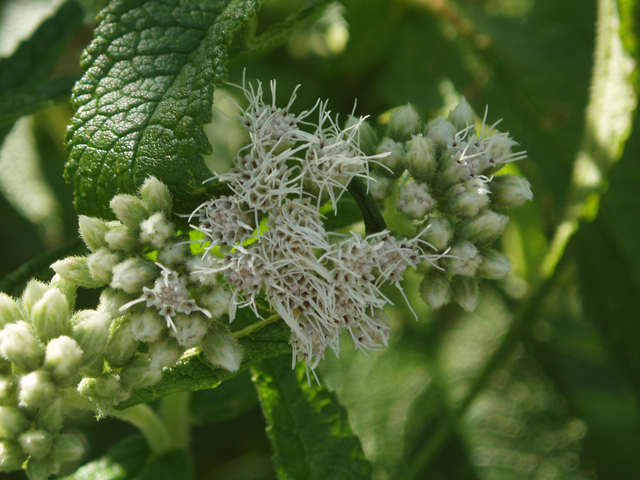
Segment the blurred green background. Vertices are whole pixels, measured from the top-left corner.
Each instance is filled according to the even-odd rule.
[[[484,282],[480,306],[472,315],[453,305],[432,312],[418,297],[419,275],[407,275],[406,291],[421,321],[416,322],[397,293],[388,291],[396,306],[390,312],[393,331],[390,349],[368,356],[344,347],[340,359],[328,358],[320,367],[325,382],[336,391],[374,467],[374,479],[637,479],[640,466],[640,134],[630,130],[637,86],[635,20],[638,10],[635,0],[347,0],[329,4],[317,17],[296,29],[286,44],[263,56],[231,55],[229,82],[241,83],[244,68],[248,79],[277,80],[281,102],[300,83],[295,109],[310,108],[318,98],[330,98],[329,109],[345,118],[357,100],[356,115],[370,115],[372,125],[381,125],[388,110],[410,101],[426,120],[448,110],[464,95],[481,117],[487,104],[490,123],[503,118],[500,129],[511,133],[529,157],[512,167],[531,181],[535,201],[514,211],[500,247],[512,258],[512,274],[502,282]],[[0,150],[0,279],[42,252],[55,250],[78,236],[71,188],[61,177],[67,154],[62,142],[72,110],[66,99],[0,128],[10,129]],[[197,479],[262,480],[274,478],[263,418],[247,371],[217,389],[193,394],[192,450]],[[8,56],[63,2],[47,0],[5,0],[0,2],[0,56]],[[98,456],[134,429],[118,420],[94,420],[81,414],[66,428],[83,433],[90,444],[87,460]],[[216,112],[208,131],[215,153],[206,159],[210,168],[223,171],[244,139],[235,125]],[[91,13],[48,73],[51,77],[80,75],[79,54],[92,37]],[[268,0],[260,10],[258,33],[308,4],[299,0]],[[575,159],[597,166],[597,179],[587,182]],[[228,85],[217,90],[215,103],[224,111],[223,93],[238,99],[238,91]],[[611,22],[615,29],[596,40],[597,18],[602,26]],[[573,232],[563,250],[557,227]],[[87,292],[80,304],[89,306],[96,297]],[[595,56],[596,43],[605,50]]]

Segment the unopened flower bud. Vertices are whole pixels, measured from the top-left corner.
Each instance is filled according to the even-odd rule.
[[[212,326],[202,342],[203,353],[207,361],[216,366],[221,367],[231,372],[235,372],[239,370],[242,362],[243,355],[241,347],[228,329],[222,324],[218,322],[212,322]]]
[[[151,368],[151,362],[148,355],[137,353],[133,360],[128,363],[122,368],[121,379],[124,386],[129,390],[145,388],[158,382],[162,376],[162,368]]]
[[[39,429],[44,429],[51,432],[57,431],[62,427],[65,418],[64,413],[65,410],[64,397],[60,395],[49,399],[49,401],[43,406],[39,408],[35,420],[35,426]]]
[[[397,141],[402,142],[408,140],[412,134],[416,134],[421,127],[421,121],[418,112],[409,104],[405,105],[405,106],[395,109],[391,114],[388,124],[388,136]]]
[[[149,212],[153,213],[158,212],[162,212],[169,216],[171,215],[172,201],[170,193],[167,187],[160,181],[154,177],[149,177],[144,182],[140,190],[141,197]]]
[[[65,280],[86,288],[96,288],[104,286],[106,282],[92,276],[87,265],[87,257],[68,257],[59,261],[58,261],[51,265],[52,269]]]
[[[140,227],[141,231],[140,236],[140,241],[150,245],[157,249],[162,249],[173,236],[175,232],[174,224],[168,220],[167,220],[163,212],[157,212],[141,223]]]
[[[376,151],[377,154],[381,154],[389,152],[390,154],[384,157],[378,158],[377,161],[385,167],[376,167],[381,174],[392,178],[396,178],[401,175],[404,170],[404,149],[403,144],[395,141],[387,137],[382,140]]]
[[[496,168],[497,171],[508,162],[520,159],[526,157],[526,152],[522,152],[517,154],[512,154],[512,147],[516,146],[519,144],[511,138],[508,133],[500,132],[496,132],[487,139],[490,161]]]
[[[482,260],[477,272],[479,277],[497,280],[505,277],[510,271],[510,266],[511,266],[509,258],[504,254],[498,251],[491,249],[483,249],[480,253]]]
[[[80,214],[78,218],[80,236],[91,251],[95,251],[99,249],[107,246],[105,236],[109,229],[106,223],[102,220],[98,218],[88,217]]]
[[[144,308],[146,309],[134,311],[130,316],[130,320],[132,336],[135,340],[151,343],[159,339],[161,335],[166,329],[166,322],[164,318],[159,315],[156,309],[152,308]]]
[[[80,459],[84,453],[84,447],[82,441],[74,435],[66,434],[61,434],[56,437],[53,443],[53,456],[57,462],[63,463],[66,462],[76,461]]]
[[[42,407],[51,401],[57,394],[56,386],[52,381],[50,374],[45,370],[37,370],[19,378],[18,397],[20,401],[19,405],[23,407]]]
[[[76,293],[77,287],[74,283],[64,279],[59,274],[55,274],[50,282],[50,286],[56,288],[61,291],[67,300],[68,305],[70,311],[74,311],[75,307]]]
[[[149,212],[141,199],[133,195],[121,194],[113,197],[109,205],[111,209],[115,214],[117,219],[123,224],[132,230],[136,230],[145,219],[149,216]]]
[[[483,245],[491,243],[497,239],[503,232],[509,220],[509,218],[487,209],[483,211],[478,215],[466,221],[458,229],[460,236],[466,238],[474,243]]]
[[[415,179],[426,182],[431,182],[435,173],[436,167],[436,149],[434,141],[430,138],[422,135],[413,135],[411,139],[405,144],[406,154],[406,167]]]
[[[96,378],[85,378],[78,384],[78,391],[83,395],[89,398],[96,406],[99,412],[104,415],[124,396],[123,387],[118,376],[111,372],[107,372]]]
[[[441,151],[446,150],[450,141],[454,139],[457,131],[456,127],[450,122],[446,120],[444,116],[440,115],[440,116],[428,122],[427,127],[427,136],[433,140],[436,147]]]
[[[186,259],[189,254],[189,245],[184,243],[169,243],[158,251],[158,262],[167,267],[174,269],[185,262]]]
[[[454,228],[449,221],[443,215],[431,215],[428,221],[429,228],[421,235],[421,239],[429,243],[439,251],[443,250],[446,248],[453,237],[454,232]]]
[[[9,296],[4,293],[0,293],[0,329],[9,323],[13,323],[21,319],[21,314],[17,304],[15,300]]]
[[[349,116],[346,123],[345,128],[351,127],[353,125],[359,123],[359,146],[363,153],[370,156],[375,154],[378,143],[377,135],[375,131],[366,120],[361,120],[353,116]]]
[[[73,325],[71,335],[76,341],[83,352],[83,365],[90,365],[101,357],[105,349],[108,338],[111,319],[106,313],[93,310],[84,310],[76,312],[71,321]]]
[[[533,196],[530,183],[525,178],[515,175],[502,175],[494,177],[491,183],[491,199],[498,207],[509,208],[517,207],[528,201],[532,200]]]
[[[28,283],[24,290],[21,298],[22,300],[22,304],[29,313],[32,309],[36,302],[38,302],[43,296],[51,287],[37,280],[33,279],[28,282]]]
[[[13,405],[16,403],[15,396],[16,385],[13,376],[2,376],[0,379],[0,405]]]
[[[200,344],[209,327],[209,320],[203,313],[195,311],[188,315],[181,313],[177,314],[173,319],[175,330],[171,329],[169,333],[171,337],[175,338],[180,346],[186,348],[191,348]]]
[[[473,110],[470,105],[467,101],[465,97],[462,97],[459,104],[448,114],[448,120],[455,125],[458,130],[461,130],[475,123],[474,114]]]
[[[211,314],[213,318],[219,318],[229,311],[229,306],[231,302],[232,295],[231,291],[226,288],[221,286],[221,287],[215,289],[202,297],[202,304]]]
[[[478,279],[466,277],[454,277],[451,282],[451,286],[453,294],[454,301],[466,311],[469,312],[473,312],[478,304],[479,298],[479,284]]]
[[[16,443],[8,441],[0,441],[0,472],[9,472],[21,469],[22,465],[26,459],[26,456],[20,446]]]
[[[425,215],[435,207],[435,201],[429,192],[426,184],[411,182],[400,188],[398,201],[396,202],[396,206],[409,220],[419,220],[425,217]]]
[[[105,238],[109,248],[113,250],[130,253],[138,251],[142,248],[139,242],[137,233],[130,228],[118,222],[114,222],[110,226],[110,230],[106,233]]]
[[[50,341],[47,345],[45,355],[44,367],[50,371],[55,381],[60,384],[65,385],[69,384],[73,379],[77,373],[79,368],[82,363],[83,351],[74,339],[67,336],[61,336]]]
[[[392,180],[384,176],[378,174],[373,171],[370,175],[371,179],[370,179],[368,184],[369,188],[369,192],[374,199],[379,203],[383,203],[390,196],[392,187]]]
[[[142,291],[143,286],[147,285],[158,277],[158,268],[149,260],[139,257],[135,257],[127,260],[117,265],[113,269],[113,275],[111,287],[123,290],[127,293],[133,294]]]
[[[41,459],[47,456],[51,450],[53,442],[53,436],[48,431],[40,429],[33,429],[23,432],[19,437],[18,441],[25,453],[36,460]]]
[[[169,338],[163,339],[152,343],[149,347],[149,355],[151,362],[150,364],[152,369],[160,369],[169,366],[173,366],[178,361],[185,349],[185,348],[179,346],[176,340]]]
[[[41,341],[46,342],[65,333],[69,329],[70,311],[66,297],[56,288],[50,288],[43,296],[32,308],[31,317],[34,329]]]
[[[29,421],[25,415],[21,412],[19,408],[12,406],[0,406],[0,439],[7,440],[14,440],[28,427]]]
[[[19,321],[14,323],[6,325],[0,333],[0,354],[7,359],[12,362],[22,370],[27,371],[33,370],[39,366],[43,356],[44,351],[43,347],[36,338],[29,324],[23,321]]]
[[[433,270],[425,275],[420,286],[420,293],[423,300],[434,309],[438,309],[450,302],[452,297],[450,283],[446,275],[442,272],[438,270]]]
[[[463,240],[454,244],[448,254],[450,256],[442,260],[443,266],[447,269],[447,273],[451,275],[471,276],[475,275],[477,269],[481,261],[477,248],[469,241]]]
[[[133,357],[137,349],[137,344],[132,334],[131,325],[129,316],[123,316],[114,320],[110,328],[110,333],[105,354],[105,357],[111,366],[118,368],[122,366]]]
[[[447,207],[453,214],[464,217],[472,217],[478,214],[481,208],[485,207],[489,202],[489,198],[487,194],[487,190],[477,180],[471,179],[462,184],[454,185],[447,194]]]
[[[121,260],[121,255],[110,251],[105,248],[103,248],[96,251],[87,257],[87,266],[91,275],[94,279],[99,280],[105,284],[111,282],[112,276],[112,270]]]
[[[188,271],[189,271],[191,280],[199,283],[204,286],[214,286],[219,284],[223,273],[209,273],[208,270],[219,268],[221,264],[217,258],[212,255],[207,255],[203,256],[193,256],[187,260],[186,266]]]
[[[110,288],[105,288],[100,295],[100,302],[98,306],[98,310],[106,313],[112,317],[117,317],[121,315],[120,308],[127,303],[128,303],[133,299],[123,291]]]
[[[450,185],[454,185],[469,179],[471,176],[471,172],[468,165],[463,161],[455,158],[448,152],[443,155],[441,162],[441,167],[438,178],[439,185],[441,185],[445,188]]]
[[[28,461],[26,470],[27,476],[30,480],[46,480],[52,475],[58,472],[60,467],[59,463],[52,458],[50,457],[41,460],[31,459]]]

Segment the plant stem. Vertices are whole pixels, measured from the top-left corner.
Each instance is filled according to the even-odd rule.
[[[160,406],[160,414],[172,443],[172,447],[176,449],[187,449],[189,441],[190,414],[189,411],[191,396],[191,391],[185,391],[174,393],[162,398]]]
[[[233,332],[233,336],[238,339],[246,336],[250,334],[263,328],[269,324],[273,323],[281,318],[279,314],[274,314],[263,321],[259,321],[252,324],[239,331]]]
[[[129,422],[138,428],[146,439],[154,454],[159,455],[171,450],[174,446],[174,443],[167,427],[159,416],[146,404],[140,404],[120,411],[116,410],[110,411],[110,416]]]

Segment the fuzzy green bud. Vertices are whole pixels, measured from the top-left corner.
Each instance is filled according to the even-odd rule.
[[[477,274],[480,277],[495,280],[504,278],[510,271],[511,264],[509,258],[501,252],[491,249],[482,249],[480,253],[482,260],[478,269]]]
[[[55,384],[54,384],[48,371],[44,370],[37,370],[19,378],[18,397],[20,401],[19,405],[25,407],[41,407],[47,404],[56,396],[57,392]]]
[[[179,346],[176,340],[169,337],[152,343],[149,347],[149,355],[151,362],[151,369],[160,369],[169,366],[173,366],[179,359],[185,349]]]
[[[121,379],[124,386],[129,390],[145,388],[158,382],[162,376],[162,368],[151,368],[151,362],[148,355],[137,353],[133,360],[123,367],[121,375]]]
[[[127,260],[117,265],[113,269],[113,275],[111,287],[125,291],[127,293],[133,294],[142,291],[142,288],[157,278],[159,273],[157,267],[149,260],[139,257],[135,257]]]
[[[509,220],[509,218],[487,209],[483,211],[477,216],[464,222],[459,229],[459,235],[466,238],[474,243],[483,245],[491,243],[497,239],[503,232]]]
[[[22,299],[22,303],[26,310],[30,313],[33,307],[43,296],[50,288],[50,286],[32,278],[28,283],[23,292],[21,299]]]
[[[158,262],[169,268],[175,268],[184,263],[190,252],[189,245],[187,244],[169,243],[158,251]]]
[[[420,183],[410,182],[399,189],[398,201],[396,203],[396,208],[400,211],[410,220],[419,220],[424,218],[428,212],[435,208],[436,202],[430,194],[426,184]]]
[[[383,203],[391,194],[392,186],[392,180],[373,171],[370,175],[371,179],[369,182],[369,192],[374,199],[379,203]]]
[[[460,102],[448,115],[448,120],[456,126],[457,130],[461,130],[471,125],[475,124],[474,112],[470,105],[467,101],[465,97],[462,97]]]
[[[202,297],[202,305],[211,313],[213,318],[219,318],[226,313],[228,313],[232,297],[232,292],[224,287],[220,287],[214,289],[210,292]]]
[[[140,242],[150,245],[156,249],[160,249],[164,247],[170,239],[174,236],[175,232],[174,224],[166,219],[165,215],[161,212],[157,212],[147,219],[142,222],[140,226]]]
[[[209,320],[203,313],[195,311],[188,315],[181,313],[177,314],[173,319],[175,330],[171,329],[169,333],[178,343],[182,347],[187,348],[191,348],[200,344],[209,327]]]
[[[45,355],[44,367],[50,371],[55,381],[60,384],[65,385],[69,384],[73,379],[82,363],[83,351],[74,339],[67,336],[61,336],[50,341],[47,345]]]
[[[446,150],[449,142],[453,140],[457,131],[455,125],[445,119],[442,115],[428,122],[427,127],[427,136],[432,139],[436,147],[441,151]]]
[[[110,226],[110,228],[105,237],[108,247],[113,250],[131,253],[141,250],[141,246],[139,243],[138,236],[134,230],[118,222],[114,222]]]
[[[34,329],[41,341],[46,342],[67,332],[70,318],[70,309],[65,295],[56,288],[50,288],[43,296],[32,308],[31,317]]]
[[[15,300],[9,296],[4,293],[0,293],[0,329],[9,323],[13,323],[21,319],[21,314],[17,304]]]
[[[135,196],[125,194],[121,194],[113,197],[109,205],[119,221],[124,225],[133,230],[136,230],[139,226],[149,215],[149,213],[145,205],[141,199]]]
[[[112,317],[117,317],[122,315],[120,308],[124,305],[132,300],[131,296],[120,290],[116,290],[111,288],[105,288],[100,295],[100,301],[97,310],[106,313]]]
[[[15,392],[16,388],[15,381],[14,382],[15,377],[11,376],[2,376],[0,379],[0,405],[15,405],[16,401]]]
[[[58,261],[51,265],[52,269],[65,280],[86,288],[96,288],[104,286],[106,282],[93,277],[90,272],[87,263],[87,257],[67,257],[65,259]]]
[[[119,378],[116,374],[109,372],[103,374],[96,378],[85,378],[78,384],[78,391],[83,395],[89,398],[96,406],[99,412],[103,415],[107,414],[118,402],[124,400],[128,395],[124,390]]]
[[[525,178],[515,175],[501,175],[493,178],[491,185],[491,199],[498,207],[509,208],[517,207],[528,201],[532,200],[533,196],[530,183]]]
[[[412,134],[416,134],[421,128],[421,121],[418,112],[409,104],[396,109],[392,112],[387,126],[388,136],[397,141],[402,142],[408,140]]]
[[[0,406],[0,439],[7,440],[15,440],[28,426],[29,422],[26,416],[21,412],[19,408],[12,406]]]
[[[151,343],[159,339],[162,334],[166,329],[166,321],[158,313],[156,309],[148,308],[149,309],[138,310],[133,312],[130,317],[132,336],[135,340]]]
[[[26,456],[20,446],[15,443],[7,441],[0,441],[0,472],[9,472],[21,469],[22,465],[26,459]]]
[[[43,356],[44,349],[35,336],[29,324],[23,321],[19,321],[11,324],[6,325],[0,333],[0,353],[3,357],[12,362],[20,369],[26,371],[34,370],[39,366]]]
[[[84,447],[82,441],[76,436],[68,434],[61,434],[56,437],[53,443],[53,457],[60,463],[76,461],[80,459],[84,453]]]
[[[451,282],[451,286],[453,294],[453,300],[467,312],[473,312],[477,306],[479,299],[479,284],[478,279],[466,277],[454,277]]]
[[[218,322],[212,322],[212,326],[204,339],[202,347],[206,360],[215,366],[219,366],[231,372],[237,372],[241,366],[243,355],[242,350],[239,344],[228,329],[222,324]]]
[[[378,143],[377,135],[375,131],[367,121],[359,119],[353,116],[349,116],[346,123],[345,128],[348,128],[356,124],[359,124],[359,146],[363,153],[370,156],[375,154]]]
[[[436,159],[436,148],[435,143],[431,138],[421,135],[413,135],[411,139],[405,145],[406,154],[405,159],[407,168],[413,177],[418,180],[426,182],[431,182],[434,176],[437,164]]]
[[[47,458],[40,460],[32,459],[28,461],[26,470],[27,476],[30,480],[47,480],[52,475],[58,472],[60,467],[59,463],[52,458]]]
[[[123,316],[114,320],[110,328],[110,333],[105,354],[105,357],[111,366],[118,368],[122,366],[131,359],[136,352],[137,348],[137,344],[133,336],[131,328],[131,324],[129,316]]]
[[[112,279],[112,269],[122,260],[121,256],[117,253],[112,252],[105,248],[101,248],[87,257],[87,266],[90,274],[93,278],[102,282],[105,284],[110,283]]]
[[[172,201],[170,193],[167,187],[160,181],[154,177],[149,177],[144,182],[140,189],[140,195],[149,212],[153,213],[158,212],[162,212],[169,216],[171,215],[172,205]]]
[[[436,250],[441,251],[445,249],[453,237],[454,232],[454,228],[449,220],[443,216],[439,215],[434,215],[429,218],[428,223],[429,228],[421,235],[421,239],[427,242],[434,247]]]
[[[388,137],[383,139],[379,146],[377,147],[376,154],[390,153],[389,154],[376,160],[385,167],[376,166],[376,169],[382,174],[388,177],[395,178],[399,177],[405,169],[404,162],[404,156],[405,154],[403,144],[395,141]]]
[[[463,217],[472,217],[478,214],[481,209],[488,205],[489,201],[488,193],[481,183],[474,179],[470,179],[462,184],[458,184],[452,187],[447,194],[447,200],[446,207],[454,214]]]
[[[469,179],[471,176],[471,172],[466,162],[460,161],[452,156],[448,153],[445,153],[442,158],[438,181],[440,185],[445,186],[454,185]]]
[[[101,358],[107,343],[111,319],[106,313],[92,310],[84,310],[76,312],[71,321],[73,325],[71,336],[76,341],[83,352],[83,365],[89,365]]]
[[[470,277],[475,275],[477,269],[481,261],[477,248],[469,241],[464,240],[456,242],[448,253],[449,257],[442,259],[443,266],[447,269],[447,274],[466,276]]]
[[[80,235],[84,242],[91,251],[95,251],[106,246],[107,246],[105,236],[109,229],[108,225],[102,220],[98,218],[88,217],[83,215],[79,215],[78,219]]]
[[[65,418],[64,413],[65,409],[64,396],[56,396],[58,397],[50,398],[49,400],[45,405],[39,408],[35,419],[35,426],[39,429],[44,429],[52,432],[59,431],[63,424]]]
[[[22,433],[19,438],[18,441],[24,452],[31,457],[37,460],[41,459],[47,456],[51,450],[53,442],[53,436],[48,431],[40,429],[32,429]]]
[[[64,279],[56,273],[50,282],[50,286],[56,288],[64,294],[68,304],[70,311],[74,311],[75,307],[76,293],[77,287],[74,283]]]
[[[420,293],[423,300],[434,309],[438,309],[447,304],[451,301],[452,295],[450,283],[446,275],[442,272],[438,270],[433,270],[426,274],[423,279],[420,286]]]

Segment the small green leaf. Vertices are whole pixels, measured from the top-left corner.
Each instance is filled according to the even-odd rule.
[[[151,461],[135,478],[135,480],[191,480],[195,478],[195,473],[187,452],[184,450],[176,450],[165,454]]]
[[[352,432],[346,410],[339,404],[334,394],[315,382],[308,386],[304,368],[300,364],[296,370],[292,370],[290,357],[283,356],[267,360],[253,367],[254,381],[268,426],[267,431],[275,453],[274,462],[279,479],[301,480],[308,479],[328,480],[365,479],[372,478],[371,464],[366,460],[359,439]]]
[[[104,456],[83,466],[73,474],[63,478],[66,480],[126,480],[133,479],[136,474],[140,471],[147,460],[150,453],[148,445],[141,435],[132,435],[124,439],[107,451]]]
[[[259,4],[258,0],[115,0],[100,14],[101,22],[95,32],[95,39],[84,52],[82,67],[87,71],[73,90],[72,103],[78,110],[67,131],[67,145],[71,151],[64,178],[74,185],[76,211],[90,216],[113,217],[107,203],[117,193],[134,193],[146,177],[154,175],[168,185],[174,195],[175,210],[180,213],[189,212],[207,196],[214,193],[215,187],[202,182],[212,176],[201,157],[212,149],[201,125],[211,121],[214,85],[226,81],[227,50],[233,37],[256,12]]]
[[[160,382],[151,387],[135,391],[128,400],[119,404],[117,409],[124,409],[140,403],[147,403],[175,392],[184,391],[192,391],[215,388],[224,381],[247,369],[254,363],[290,352],[291,348],[289,344],[290,330],[283,321],[279,321],[254,332],[241,336],[239,341],[244,353],[243,361],[239,371],[233,373],[221,368],[213,368],[199,355],[190,357],[180,362],[174,367],[166,369]]]

